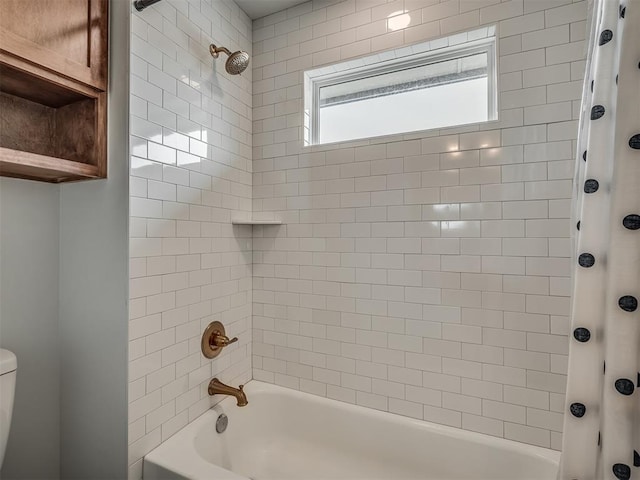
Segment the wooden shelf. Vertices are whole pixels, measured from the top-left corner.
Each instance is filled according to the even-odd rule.
[[[39,180],[54,183],[91,179],[100,177],[98,169],[95,165],[91,165],[38,154],[0,147],[0,175],[4,176]]]
[[[283,221],[279,220],[256,220],[236,219],[232,219],[232,224],[235,225],[281,225]]]
[[[71,86],[15,68],[0,61],[0,171],[0,175],[52,182],[75,181],[90,178],[106,178],[106,93],[81,86]]]
[[[32,102],[53,108],[57,108],[65,106],[95,95],[94,90],[88,87],[77,85],[67,80],[58,78],[54,74],[44,71],[38,71],[38,68],[10,57],[6,58],[0,53],[0,89],[3,93],[28,100]]]
[[[74,0],[65,2],[64,8],[60,8],[60,0],[0,0],[0,175],[55,183],[107,177],[107,152],[106,143],[107,130],[108,0]]]

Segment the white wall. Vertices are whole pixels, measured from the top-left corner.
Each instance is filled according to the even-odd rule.
[[[58,185],[15,179],[0,178],[0,345],[15,352],[18,358],[17,384],[11,433],[1,475],[3,479],[110,479],[126,477],[127,463],[127,360],[128,186],[127,135],[129,4],[113,1],[110,11],[110,73],[108,142],[109,178],[104,180]]]
[[[560,449],[565,386],[569,299],[569,202],[583,69],[586,2],[526,0],[348,0],[339,2],[314,0],[254,22],[253,215],[280,217],[286,225],[254,229],[254,378],[364,406],[547,447]],[[480,26],[497,24],[499,39],[499,122],[313,148],[302,148],[302,71]],[[387,15],[406,9],[412,20],[407,29],[387,32]]]
[[[128,199],[127,124],[129,2],[110,2],[110,50],[108,116],[108,179],[60,185],[60,312],[61,432],[60,439],[61,477],[67,479],[117,479],[126,477],[127,457],[127,355]]]
[[[251,52],[251,21],[233,2],[221,0],[165,0],[141,12],[133,12],[131,38],[131,180],[129,371],[129,477],[141,478],[142,456],[219,401],[208,396],[207,386],[213,375],[234,386],[251,379],[251,232],[249,227],[233,228],[231,222],[232,215],[248,216],[251,208],[251,70],[234,77],[224,71],[225,54],[215,61],[207,51],[210,43]],[[212,320],[222,320],[230,336],[239,336],[239,342],[229,346],[216,360],[207,360],[200,351],[201,334]]]
[[[12,425],[0,478],[6,479],[59,479],[60,393],[58,315],[59,235],[59,188],[53,185],[3,177],[0,181],[0,346],[13,351],[18,357],[18,371]]]
[[[12,427],[1,477],[5,479],[112,479],[125,477],[127,465],[127,390],[128,164],[127,160],[128,110],[129,4],[124,2],[112,2],[110,10],[110,68],[108,114],[108,179],[60,185],[13,179],[0,179],[0,345],[15,352],[18,358],[17,386]]]

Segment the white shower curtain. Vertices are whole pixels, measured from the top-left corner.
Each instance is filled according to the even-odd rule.
[[[640,0],[595,0],[577,149],[574,215],[575,255],[568,381],[561,466],[559,477],[563,480],[640,479],[640,310],[637,305],[640,298]]]

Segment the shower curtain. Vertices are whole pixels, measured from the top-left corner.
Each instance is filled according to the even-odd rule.
[[[573,292],[568,379],[561,465],[559,478],[563,480],[640,479],[640,310],[637,305],[640,298],[640,0],[594,0],[589,52],[587,60],[577,151],[573,213],[574,253]]]

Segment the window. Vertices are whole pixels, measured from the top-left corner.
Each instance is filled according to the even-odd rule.
[[[495,27],[489,27],[478,30],[314,70],[305,72],[305,113],[304,111],[305,145],[321,144],[489,121],[497,118],[495,58]]]

